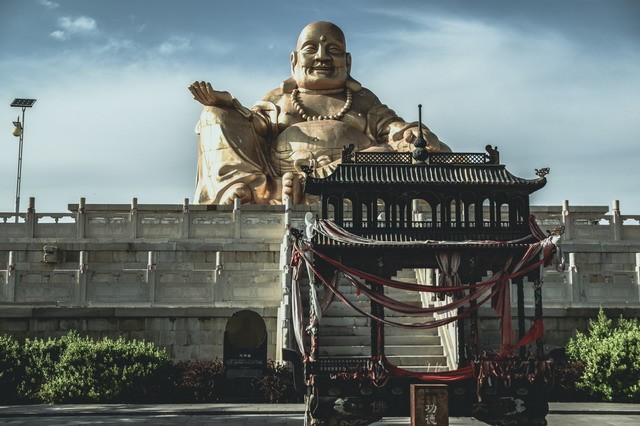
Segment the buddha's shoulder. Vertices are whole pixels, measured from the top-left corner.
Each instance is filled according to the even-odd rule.
[[[354,101],[358,102],[361,105],[371,108],[377,105],[381,104],[381,103],[377,96],[373,92],[363,86],[359,91],[353,93]]]

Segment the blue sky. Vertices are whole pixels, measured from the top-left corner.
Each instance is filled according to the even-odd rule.
[[[14,210],[18,144],[10,131],[19,110],[8,106],[15,97],[38,98],[35,107],[27,111],[21,197],[24,212],[27,198],[34,195],[39,212],[61,212],[84,196],[88,203],[129,203],[134,196],[142,203],[178,204],[186,197],[193,198],[197,141],[194,129],[201,108],[186,89],[194,80],[205,80],[233,94],[248,107],[289,75],[289,56],[301,28],[315,20],[331,20],[343,28],[353,60],[352,75],[408,121],[417,119],[417,104],[422,102],[424,123],[456,151],[479,152],[488,144],[498,145],[503,163],[517,176],[532,178],[536,168],[551,167],[548,185],[532,197],[533,204],[561,204],[565,198],[573,205],[610,205],[613,199],[620,199],[623,214],[640,214],[640,24],[640,2],[633,0],[493,1],[330,1],[78,0],[0,0],[0,212]]]

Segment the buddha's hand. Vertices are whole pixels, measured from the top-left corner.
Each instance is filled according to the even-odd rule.
[[[218,91],[213,89],[212,85],[208,82],[201,81],[199,82],[196,81],[188,87],[195,100],[206,106],[230,107],[234,106],[234,99],[229,92]]]
[[[426,149],[430,152],[434,152],[445,151],[442,146],[436,135],[431,132],[428,128],[424,127],[422,129],[422,136],[426,143]],[[419,134],[419,130],[417,126],[406,129],[403,133],[403,142],[409,146],[408,150],[412,150],[414,142],[418,139]]]

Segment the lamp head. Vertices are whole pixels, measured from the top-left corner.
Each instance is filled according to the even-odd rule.
[[[22,135],[23,131],[22,123],[18,120],[13,122],[14,128],[12,133],[14,137],[19,137]]]

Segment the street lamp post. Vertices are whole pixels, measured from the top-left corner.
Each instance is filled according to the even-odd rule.
[[[15,222],[18,223],[20,206],[20,191],[21,185],[22,163],[23,149],[25,114],[26,108],[31,108],[37,100],[35,99],[27,99],[17,98],[9,105],[12,107],[17,107],[22,109],[22,121],[19,115],[17,121],[13,121],[14,127],[13,135],[19,138],[18,166],[17,171],[16,191],[15,212]]]

